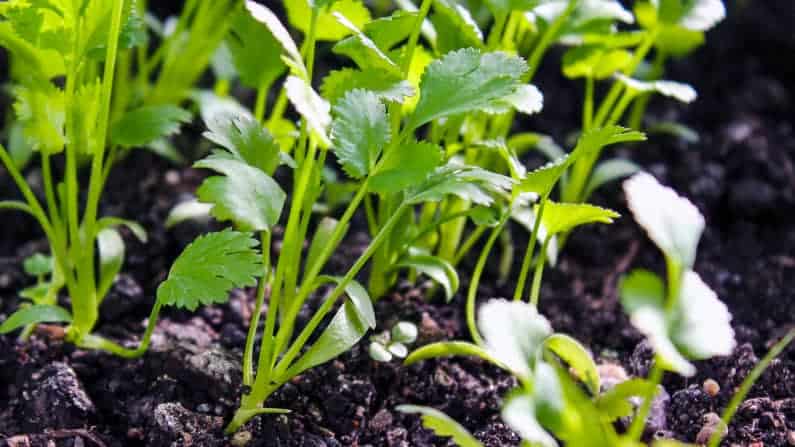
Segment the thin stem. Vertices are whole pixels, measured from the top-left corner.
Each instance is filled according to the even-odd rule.
[[[482,236],[485,232],[488,227],[484,225],[481,225],[476,228],[464,242],[459,249],[459,250],[455,255],[452,262],[453,266],[457,266],[465,256],[469,253],[472,248]]]
[[[552,22],[542,35],[537,45],[536,45],[528,58],[528,64],[529,68],[522,78],[523,82],[531,82],[538,69],[541,59],[549,47],[556,39],[561,29],[575,9],[578,0],[569,0],[566,8],[562,14]]]
[[[270,82],[262,82],[258,89],[255,104],[254,115],[256,120],[260,123],[264,123],[264,119],[267,101],[267,97],[270,89]]]
[[[263,305],[266,290],[266,286],[269,281],[270,273],[270,267],[271,235],[270,231],[264,231],[260,233],[263,268],[264,272],[262,277],[259,281],[255,302],[255,307],[249,325],[243,357],[243,381],[244,385],[251,385],[253,382],[253,349]]]
[[[432,0],[422,0],[420,8],[406,46],[406,51],[401,61],[401,72],[405,78],[410,68],[414,52],[416,48],[423,23],[428,14],[430,7],[433,2]]]
[[[585,84],[585,95],[583,111],[583,130],[586,131],[590,129],[592,125],[593,119],[594,86],[594,81],[593,77],[588,76],[590,77],[586,77]]]
[[[283,376],[297,355],[326,315],[331,309],[335,303],[337,298],[342,295],[347,287],[390,234],[392,229],[400,220],[409,205],[403,202],[396,211],[384,225],[362,254],[338,284],[294,342],[279,363],[273,376],[278,380],[288,380]]]
[[[112,341],[100,336],[88,333],[83,335],[75,342],[78,347],[85,349],[90,349],[106,351],[124,358],[132,359],[141,357],[147,351],[150,344],[152,335],[157,322],[162,305],[160,301],[156,300],[148,320],[146,329],[142,339],[137,348],[133,349],[126,348]]]
[[[494,22],[487,39],[487,44],[488,48],[493,50],[500,42],[500,38],[502,35],[506,25],[508,17],[508,13],[498,13],[494,18]]]
[[[617,124],[621,119],[628,106],[632,103],[633,99],[637,96],[637,93],[630,89],[625,89],[624,92],[615,108],[612,111],[608,120],[606,124],[609,125]]]
[[[795,330],[791,330],[785,337],[774,345],[765,356],[753,369],[743,381],[739,389],[733,396],[724,411],[721,418],[723,424],[727,426],[753,386],[775,358],[779,356],[795,337]],[[722,436],[721,430],[715,430],[710,438],[708,447],[718,447]]]
[[[493,246],[503,229],[509,217],[505,216],[497,226],[492,231],[480,255],[475,267],[468,289],[466,305],[466,320],[469,331],[474,342],[479,345],[483,345],[484,342],[477,328],[475,311],[477,294],[479,283],[485,267],[485,265]]]
[[[50,219],[54,227],[54,231],[60,235],[63,226],[53,184],[53,179],[50,158],[51,157],[42,151],[41,156],[42,174],[47,204],[48,210],[49,208]]]
[[[635,416],[627,433],[627,437],[633,441],[640,441],[653,402],[658,392],[658,386],[662,380],[664,372],[655,359],[648,380],[651,385],[649,394],[645,398],[641,406]]]
[[[529,272],[534,253],[534,249],[537,242],[541,222],[548,197],[546,196],[541,198],[537,213],[535,213],[533,227],[521,268],[513,298],[515,301],[519,301],[524,293],[524,289]]]
[[[543,244],[537,260],[532,283],[530,297],[530,301],[533,306],[537,308],[539,302],[541,281],[546,262],[548,245],[552,239],[552,235],[548,235]]]

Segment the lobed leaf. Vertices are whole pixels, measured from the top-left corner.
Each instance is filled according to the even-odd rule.
[[[269,131],[248,114],[236,114],[223,111],[207,116],[206,123],[208,130],[202,136],[228,150],[240,160],[258,169],[271,176],[280,163],[284,162],[287,155],[282,153],[279,145]]]
[[[312,10],[319,9],[316,28],[316,38],[321,41],[338,41],[350,34],[350,30],[335,20],[333,13],[339,13],[346,17],[359,29],[371,20],[371,15],[364,3],[359,0],[338,0],[331,2],[329,8],[309,0],[286,0],[284,4],[290,24],[305,34],[309,32]]]
[[[125,147],[135,147],[147,145],[160,138],[170,136],[178,132],[181,124],[189,122],[191,118],[191,113],[181,108],[171,105],[159,105],[155,106],[145,106],[129,111],[111,127],[111,141],[115,144]]]
[[[365,90],[351,90],[334,107],[335,118],[332,124],[331,134],[334,143],[333,150],[344,171],[350,176],[357,179],[367,176],[375,166],[382,151],[391,138],[390,125],[387,115],[386,108],[377,95]]]
[[[172,265],[167,279],[158,287],[157,298],[162,304],[194,310],[200,305],[226,302],[230,290],[236,287],[254,286],[263,272],[259,254],[256,247],[259,243],[248,234],[229,230],[201,235],[187,246]]]

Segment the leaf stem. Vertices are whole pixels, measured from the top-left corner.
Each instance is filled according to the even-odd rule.
[[[266,290],[266,286],[269,281],[271,264],[270,263],[271,239],[271,231],[261,231],[260,236],[262,255],[262,259],[264,274],[259,280],[255,301],[255,307],[249,323],[249,327],[243,357],[243,383],[250,386],[253,382],[253,349],[263,305]]]
[[[539,303],[541,281],[546,262],[548,245],[552,239],[553,235],[547,235],[547,236],[542,246],[536,263],[530,296],[530,301],[533,306],[537,308]]]
[[[485,267],[486,262],[493,246],[508,221],[509,215],[505,215],[500,222],[492,231],[487,241],[482,250],[472,275],[468,289],[466,305],[466,317],[467,325],[473,340],[477,345],[483,346],[484,342],[477,328],[476,321],[476,300],[479,283]]]
[[[519,301],[524,293],[524,289],[529,272],[534,253],[534,249],[537,242],[540,229],[541,222],[548,197],[548,195],[541,198],[537,212],[535,213],[533,227],[525,253],[513,298],[515,301]]]

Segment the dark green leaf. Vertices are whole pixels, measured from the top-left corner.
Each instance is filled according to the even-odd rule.
[[[369,174],[375,165],[381,152],[390,140],[390,125],[387,116],[386,108],[376,94],[365,90],[351,90],[334,107],[335,118],[332,125],[332,137],[334,144],[334,151],[343,169],[350,176],[354,178],[361,178]]]
[[[231,54],[233,62],[243,84],[251,88],[257,89],[264,85],[269,85],[285,71],[287,66],[281,61],[282,45],[273,35],[267,27],[253,17],[249,10],[241,10],[236,16],[226,41],[227,46]]]
[[[395,75],[383,70],[358,70],[350,68],[332,71],[325,77],[321,86],[321,92],[328,101],[334,104],[348,92],[355,89],[369,90],[385,101],[403,102],[406,97],[415,95],[414,88],[406,81]]]
[[[249,165],[258,168],[268,175],[272,175],[278,165],[284,161],[280,147],[270,132],[252,117],[245,114],[233,114],[229,112],[219,112],[209,117],[206,123],[208,131],[204,133],[204,137],[228,150]]]
[[[174,105],[161,105],[157,106],[144,106],[128,112],[112,126],[111,137],[112,143],[127,147],[144,146],[160,138],[172,135],[178,132],[182,123],[188,123],[191,118],[191,113]]]
[[[386,155],[379,168],[373,175],[369,184],[372,191],[382,194],[395,193],[417,185],[424,181],[434,169],[438,167],[442,160],[442,149],[437,145],[427,142],[418,142],[414,141],[394,148]]]
[[[256,279],[264,273],[257,248],[258,242],[248,234],[226,230],[221,232],[211,233],[200,236],[185,248],[172,266],[167,279],[157,289],[157,299],[164,304],[194,310],[200,305],[225,302],[231,289],[238,287],[252,286],[256,284]]]

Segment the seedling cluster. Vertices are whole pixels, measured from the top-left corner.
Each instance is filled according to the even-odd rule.
[[[24,269],[37,283],[19,294],[28,301],[0,325],[2,334],[19,329],[26,338],[38,324],[64,323],[64,339],[82,349],[100,349],[126,358],[144,355],[163,305],[188,309],[225,302],[232,288],[255,287],[255,303],[241,360],[244,394],[225,431],[232,434],[257,415],[290,411],[266,406],[271,395],[291,379],[346,352],[378,326],[372,302],[392,290],[399,278],[426,276],[437,285],[428,293],[451,300],[458,292],[463,259],[475,254],[466,296],[466,318],[472,341],[447,341],[423,346],[408,355],[406,364],[446,355],[477,355],[515,375],[519,385],[505,400],[502,418],[530,445],[638,445],[656,386],[665,371],[691,376],[695,370],[691,361],[729,354],[735,345],[728,309],[692,269],[705,220],[694,206],[625,159],[601,160],[605,147],[644,142],[644,111],[653,93],[690,103],[697,95],[691,86],[663,79],[666,61],[692,52],[725,13],[721,0],[640,0],[631,12],[614,0],[487,0],[471,9],[449,0],[398,1],[398,9],[372,12],[359,0],[285,0],[286,22],[258,1],[186,1],[180,17],[161,22],[147,12],[145,0],[102,1],[12,0],[0,4],[0,42],[12,56],[10,83],[16,119],[8,125],[9,149],[0,146],[0,157],[23,199],[1,201],[0,209],[30,213],[40,224],[51,251],[25,260]],[[592,355],[572,337],[555,333],[538,310],[544,269],[554,264],[569,234],[583,224],[611,224],[619,213],[584,202],[605,183],[634,174],[624,185],[631,213],[666,257],[666,280],[649,271],[631,271],[620,284],[622,303],[631,320],[655,348],[655,360],[650,375],[603,389]],[[125,250],[121,226],[145,243],[147,231],[131,219],[98,215],[102,192],[115,163],[135,148],[148,148],[179,163],[181,158],[168,139],[197,114],[214,149],[192,165],[211,173],[196,191],[196,200],[178,205],[164,224],[167,228],[187,219],[212,217],[229,228],[197,237],[176,260],[158,291],[145,333],[136,347],[94,333],[102,302],[123,266]],[[543,110],[544,96],[531,82],[553,44],[568,46],[560,64],[565,77],[584,81],[582,118],[572,150],[566,152],[546,135],[525,131],[521,119]],[[376,362],[405,357],[418,335],[412,322],[403,322],[370,337],[369,352]],[[478,309],[478,286],[496,242],[501,245],[500,279],[515,279],[513,299],[491,299]],[[365,218],[370,243],[346,271],[331,276],[328,264],[360,214]],[[421,414],[427,426],[463,446],[481,445],[462,427],[434,409],[406,405],[401,411]],[[528,229],[529,237],[518,272],[510,272],[515,253],[509,222]],[[318,42],[333,42],[334,66],[321,80],[316,69]],[[43,185],[28,184],[22,172],[34,156],[39,158]],[[234,85],[256,92],[251,111],[229,95]],[[324,296],[306,324],[298,326],[298,314],[318,295]],[[521,158],[535,149],[550,161],[530,170]],[[612,421],[635,414],[628,432],[617,433]],[[216,83],[209,91],[198,80],[211,67]],[[634,395],[643,401],[637,409],[629,401]]]

